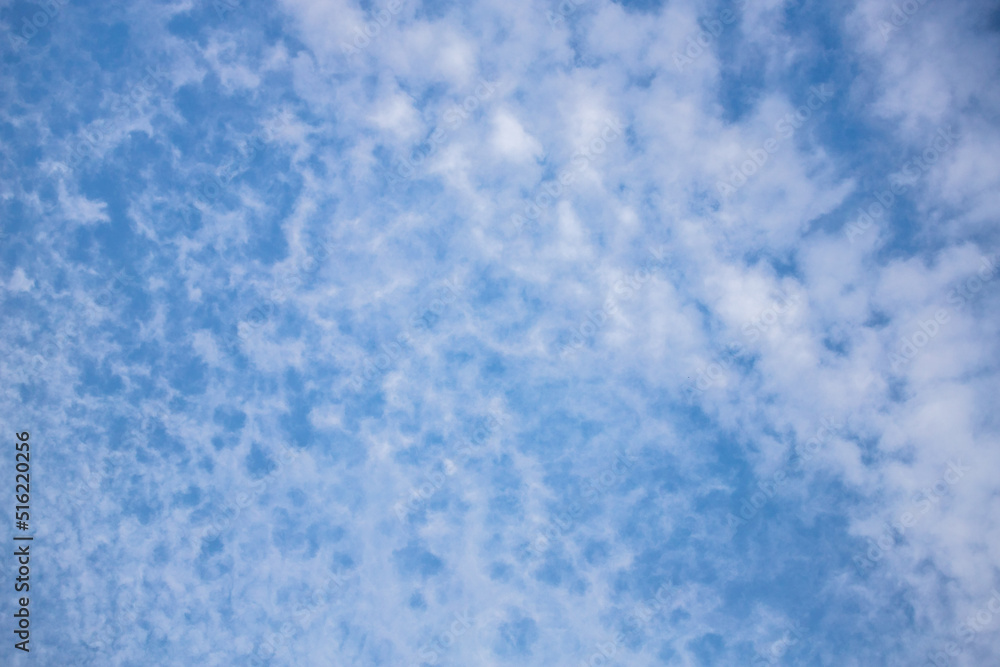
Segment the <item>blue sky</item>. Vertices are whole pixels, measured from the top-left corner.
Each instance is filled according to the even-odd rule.
[[[2,646],[4,665],[162,665],[986,665],[1000,655],[1000,422],[996,421],[1000,187],[1000,8],[974,0],[742,1],[391,2],[211,0],[134,3],[0,1],[0,254],[2,418],[8,433],[32,432],[36,548],[31,655]],[[6,592],[0,610],[10,620],[15,594]],[[0,472],[13,479],[12,456],[3,455]]]

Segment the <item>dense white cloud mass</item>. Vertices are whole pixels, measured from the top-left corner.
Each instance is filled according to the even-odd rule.
[[[1000,274],[1000,9],[982,1],[603,0],[493,1],[191,0],[153,3],[15,2],[2,3],[0,143],[3,417],[7,435],[30,430],[34,466],[31,654],[13,648],[14,559],[4,556],[3,664],[78,665],[991,665],[1000,653],[1000,422],[997,417]],[[0,470],[14,484],[13,438]]]

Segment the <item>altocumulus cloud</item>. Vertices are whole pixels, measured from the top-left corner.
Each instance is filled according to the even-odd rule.
[[[997,392],[1000,46],[996,8],[981,2],[616,0],[484,2],[295,0],[139,4],[57,0],[0,7],[0,172],[2,414],[10,447],[0,458],[4,483],[14,484],[13,433],[30,432],[32,460],[30,654],[15,648],[9,621],[0,664],[508,665],[989,664],[1000,652],[997,624]],[[13,620],[12,556],[6,555],[0,610]]]

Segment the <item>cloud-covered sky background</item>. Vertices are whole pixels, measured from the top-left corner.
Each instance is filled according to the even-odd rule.
[[[0,239],[2,414],[5,432],[31,431],[35,544],[31,655],[0,648],[5,665],[857,665],[992,664],[1000,653],[1000,617],[988,609],[1000,584],[998,345],[1000,173],[1000,7],[991,2],[584,0],[517,2],[254,0],[117,3],[0,1]],[[0,608],[9,621],[15,595],[5,582]],[[13,484],[12,447],[0,471]]]

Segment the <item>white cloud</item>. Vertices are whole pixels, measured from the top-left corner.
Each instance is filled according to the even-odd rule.
[[[508,111],[501,109],[493,115],[493,127],[492,144],[494,151],[504,158],[516,163],[523,163],[538,159],[543,154],[543,149],[540,143],[527,132],[515,116]]]

